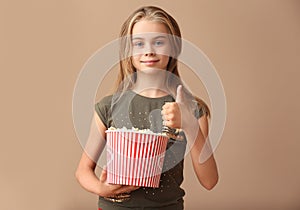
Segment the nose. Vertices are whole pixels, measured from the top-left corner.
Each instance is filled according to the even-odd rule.
[[[146,56],[154,56],[156,54],[153,52],[149,52],[144,54]]]
[[[145,49],[144,54],[146,56],[154,56],[155,55],[155,51],[151,45],[149,44],[148,44]]]

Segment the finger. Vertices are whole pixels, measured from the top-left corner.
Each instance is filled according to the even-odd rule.
[[[167,110],[172,107],[172,106],[174,102],[166,102],[162,107],[163,110]]]
[[[174,120],[172,121],[176,120],[175,115],[174,113],[171,113],[167,115],[163,115],[165,116],[163,117],[165,121],[170,121]]]
[[[177,93],[175,101],[178,103],[183,103],[184,100],[183,89],[182,85],[179,85],[177,88]]]
[[[168,120],[172,119],[172,118],[174,115],[174,113],[170,111],[171,112],[164,112],[162,115],[162,119],[164,120]]]
[[[172,113],[173,107],[173,105],[168,106],[167,108],[163,108],[161,112],[161,115],[164,116],[168,115],[168,114]]]
[[[162,115],[162,120],[165,121],[166,119],[166,115]]]
[[[164,122],[163,120],[163,125],[168,127],[171,128],[175,128],[175,124],[174,121],[170,120],[167,121],[166,119]]]
[[[118,184],[107,184],[110,186],[110,190],[115,192],[116,195],[117,193],[116,192],[123,187],[122,185]]]
[[[174,110],[178,109],[178,103],[174,102],[170,103],[168,105],[164,106],[162,110],[162,114],[168,114],[174,112]]]
[[[162,116],[167,114],[167,110],[165,109],[164,108],[161,112],[161,114]]]
[[[129,186],[125,185],[127,186],[123,186],[114,192],[117,194],[124,193],[128,193],[138,189],[141,187],[135,186]]]

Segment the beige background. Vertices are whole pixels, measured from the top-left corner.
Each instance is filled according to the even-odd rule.
[[[72,95],[77,76],[86,60],[98,49],[118,36],[121,24],[130,13],[141,5],[158,5],[165,9],[175,17],[180,25],[184,38],[192,42],[205,52],[215,66],[222,80],[226,94],[228,106],[228,116],[223,137],[215,154],[219,166],[220,180],[217,186],[211,191],[207,191],[199,185],[192,170],[189,157],[186,162],[184,187],[186,191],[185,202],[186,209],[210,209],[214,210],[233,209],[300,209],[300,166],[299,162],[300,142],[300,110],[299,88],[300,68],[300,0],[211,0],[201,1],[181,0],[143,1],[139,0],[111,1],[46,0],[8,1],[1,0],[0,7],[1,30],[0,35],[1,102],[0,193],[0,210],[34,210],[38,209],[51,210],[79,210],[96,209],[97,197],[83,190],[77,183],[73,176],[82,151],[73,127],[72,116]],[[194,81],[190,70],[185,70],[185,78],[196,93],[207,99],[205,91],[199,81]],[[96,97],[101,97],[108,88],[104,86]]]

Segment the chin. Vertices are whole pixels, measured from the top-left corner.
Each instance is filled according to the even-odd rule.
[[[147,68],[141,68],[141,70],[140,71],[147,74],[156,74],[161,73],[166,70],[164,69],[162,69],[151,67]]]

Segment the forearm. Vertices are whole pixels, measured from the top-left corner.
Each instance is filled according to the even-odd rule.
[[[93,169],[88,167],[83,167],[79,166],[76,172],[76,177],[81,186],[88,191],[95,194],[99,195],[100,193],[100,183],[99,179],[96,175]]]
[[[190,149],[190,153],[193,165],[194,170],[200,183],[207,189],[209,190],[213,188],[216,184],[218,180],[218,175],[217,166],[213,155],[213,151],[212,151],[208,142],[204,142],[206,141],[198,123],[196,121],[192,126],[185,130],[186,137],[187,137]],[[209,155],[210,157],[204,162],[200,161],[200,156],[201,152],[205,152],[205,155]],[[204,151],[202,151],[203,149],[204,147]]]
[[[96,176],[94,171],[95,169],[96,164],[86,157],[85,152],[79,164],[79,166],[76,172],[76,177],[79,182],[83,188],[90,192],[103,197],[115,196],[115,195],[127,192],[130,192],[139,188],[140,187],[132,186],[126,186],[115,184],[111,184],[107,183],[107,170],[103,169],[99,178]]]

